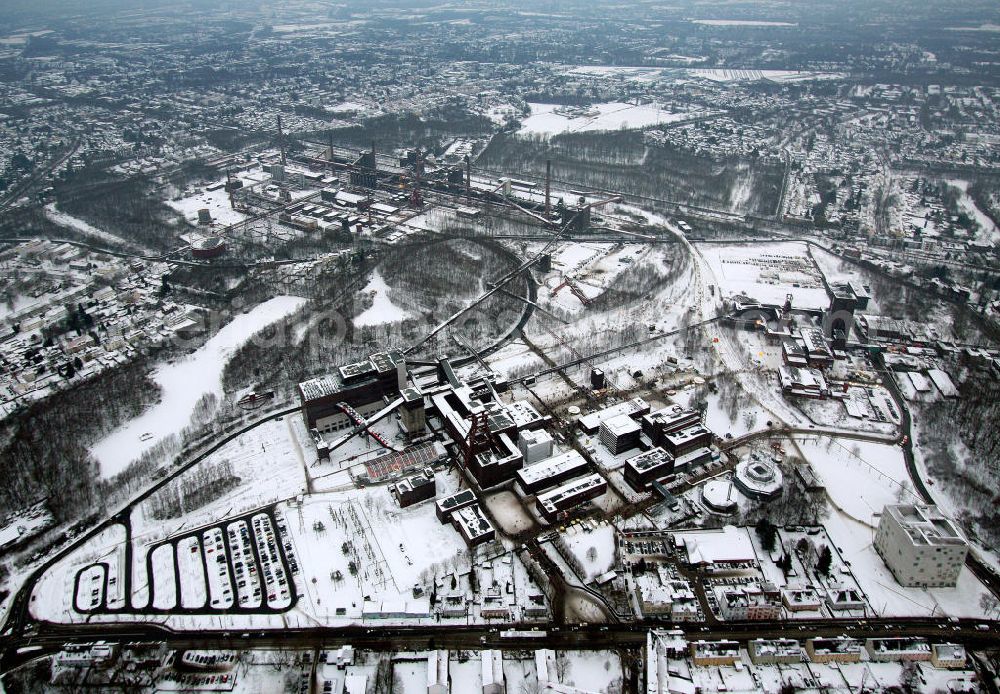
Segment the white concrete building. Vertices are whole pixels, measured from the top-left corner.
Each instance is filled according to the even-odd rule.
[[[483,694],[505,694],[506,689],[504,676],[502,666],[502,651],[493,649],[481,651],[482,679],[482,688]]]
[[[449,652],[446,650],[433,650],[428,654],[427,669],[427,694],[449,694],[450,690],[449,659]]]
[[[900,585],[915,587],[954,587],[965,561],[967,550],[967,544],[951,521],[939,512],[935,505],[893,505],[884,507],[876,536],[874,546]]]
[[[526,466],[552,456],[553,446],[553,438],[543,429],[537,430],[527,430],[519,432],[518,445],[524,459]]]

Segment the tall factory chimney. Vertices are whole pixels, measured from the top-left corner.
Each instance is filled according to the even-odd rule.
[[[279,144],[281,155],[281,160],[282,166],[286,166],[287,164],[285,143],[284,139],[281,114],[279,113],[277,117],[277,127]]]
[[[411,194],[410,205],[415,208],[422,207],[423,203],[421,187],[421,178],[423,173],[424,161],[424,154],[418,149],[416,153],[416,157],[413,170],[414,171],[413,186]]]
[[[397,387],[399,391],[405,390],[408,386],[408,378],[405,357],[398,360],[396,363]]]
[[[551,168],[551,159],[547,159],[546,162],[545,196],[545,203],[544,214],[547,219],[549,217],[551,208],[550,199]]]
[[[466,192],[466,197],[471,199],[471,159],[469,155],[465,155],[466,173],[465,180]]]

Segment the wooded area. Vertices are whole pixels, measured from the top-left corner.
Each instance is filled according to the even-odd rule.
[[[103,503],[99,467],[87,448],[122,423],[139,414],[159,398],[159,387],[147,377],[149,361],[140,359],[122,367],[103,372],[93,379],[29,407],[26,412],[5,422],[2,430],[4,443],[0,456],[5,462],[6,474],[0,475],[0,509],[4,513],[17,510],[43,496],[57,501],[48,507],[60,522],[86,514]]]
[[[236,352],[225,369],[223,380],[227,393],[247,386],[285,389],[307,378],[328,372],[337,365],[350,362],[378,351],[407,347],[429,332],[440,321],[464,307],[485,290],[486,279],[504,274],[514,266],[511,258],[488,244],[460,239],[436,239],[391,247],[377,264],[333,274],[324,279],[329,291],[321,291],[307,306],[273,327],[282,337],[264,342],[250,341]],[[518,319],[522,304],[514,298],[498,293],[455,321],[465,340],[473,346],[482,346],[497,338]],[[351,321],[371,305],[372,297],[360,291],[376,270],[389,287],[388,299],[407,314],[403,321],[357,326]],[[458,348],[446,332],[411,354],[418,359],[454,353]],[[507,288],[513,293],[524,293],[523,281],[513,281]]]
[[[960,500],[958,516],[963,525],[974,532],[985,545],[992,547],[1000,547],[1000,453],[1000,389],[972,376],[959,386],[960,398],[944,399],[921,406],[919,412],[921,423],[918,439],[928,471],[945,489],[952,499]],[[968,449],[968,455],[963,454],[962,445]]]
[[[752,158],[713,158],[666,146],[647,146],[640,131],[623,131],[558,134],[546,140],[502,134],[495,136],[476,161],[479,167],[525,176],[544,177],[547,159],[551,159],[554,179],[600,190],[613,190],[680,203],[699,205],[746,214],[769,215],[777,204],[784,169],[779,165]]]

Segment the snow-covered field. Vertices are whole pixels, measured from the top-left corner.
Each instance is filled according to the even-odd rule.
[[[191,537],[181,540],[177,545],[177,564],[180,577],[181,597],[181,606],[187,608],[202,608],[206,603],[207,597],[204,567],[202,557],[202,545],[197,537]]]
[[[166,204],[184,216],[189,223],[198,225],[198,209],[208,209],[215,224],[222,226],[226,226],[243,221],[246,217],[241,213],[232,209],[227,191],[224,188],[212,191],[203,189],[194,194],[175,200],[167,200]]]
[[[326,107],[327,111],[335,113],[362,112],[374,111],[376,110],[357,102],[349,101],[345,101],[336,105]]]
[[[331,623],[358,621],[367,595],[375,601],[404,601],[412,596],[412,587],[429,576],[445,574],[446,568],[461,563],[466,546],[453,528],[438,521],[431,506],[425,504],[399,509],[385,487],[372,487],[364,490],[309,496],[301,506],[280,505],[279,509],[288,519],[288,526],[296,554],[304,559],[303,574],[308,610]]]
[[[755,69],[693,68],[687,71],[691,76],[705,79],[716,82],[745,82],[768,81],[782,83],[789,83],[819,80],[833,80],[842,79],[846,76],[841,73],[802,71],[765,70]]]
[[[561,678],[561,683],[589,691],[607,692],[614,682],[622,677],[622,667],[619,656],[615,652],[609,651],[568,651],[559,654],[566,660],[566,674]]]
[[[765,246],[751,245],[698,244],[697,248],[707,262],[723,296],[744,294],[761,302],[776,305],[783,304],[787,294],[793,294],[793,306],[797,308],[825,308],[830,304],[818,269],[809,256],[806,244],[791,242]]]
[[[371,306],[353,319],[354,326],[359,327],[404,321],[409,315],[405,310],[393,304],[388,295],[389,288],[380,273],[374,270],[370,281],[360,293],[373,295],[373,301]]]
[[[160,402],[117,429],[91,447],[90,452],[99,461],[103,476],[109,477],[121,471],[132,461],[169,436],[178,434],[189,424],[191,415],[199,399],[206,394],[222,395],[222,372],[233,353],[256,333],[277,320],[292,313],[306,302],[303,298],[282,295],[272,299],[236,317],[194,353],[176,362],[161,365],[153,372],[153,380],[163,389]]]
[[[483,497],[483,504],[496,522],[505,533],[512,535],[535,528],[538,524],[514,493],[506,490],[502,490]]]
[[[1000,230],[990,217],[983,212],[968,193],[969,181],[957,179],[947,179],[946,183],[958,189],[961,193],[958,202],[959,208],[977,223],[979,232],[976,236],[976,240],[983,243],[995,244],[1000,242]]]
[[[664,77],[664,68],[650,67],[613,66],[601,65],[587,65],[574,67],[565,74],[570,75],[583,75],[593,77],[611,77],[639,82],[655,82]],[[683,58],[683,56],[670,56],[674,58]]]
[[[118,564],[125,537],[125,527],[118,522],[107,527],[66,557],[54,564],[37,582],[32,593],[31,608],[32,614],[38,618],[54,621],[68,621],[78,614],[73,611],[75,607],[91,609],[90,592],[86,593],[87,602],[78,601],[74,585],[77,572],[94,563]],[[102,598],[102,589],[98,588],[97,599]],[[87,575],[85,571],[81,576],[81,581]]]
[[[602,523],[592,530],[589,526],[575,525],[569,526],[563,536],[567,547],[584,569],[585,575],[580,577],[588,583],[614,567],[616,552],[616,538],[614,526]]]
[[[779,21],[741,20],[719,19],[696,19],[690,21],[695,24],[714,26],[736,26],[759,27],[793,27],[799,24]]]
[[[887,504],[912,503],[917,500],[911,493],[903,455],[898,447],[884,444],[817,437],[797,439],[799,449],[823,481],[832,507],[824,525],[844,558],[850,562],[851,571],[867,595],[872,609],[880,616],[941,615],[976,618],[985,616],[979,605],[979,596],[988,591],[967,568],[963,568],[956,588],[919,589],[900,587],[873,547],[874,535],[882,508]]]
[[[623,129],[636,129],[683,120],[698,115],[694,112],[671,113],[654,104],[636,105],[618,102],[595,104],[592,112],[586,115],[565,115],[555,112],[560,106],[553,104],[530,103],[531,115],[524,120],[518,134],[548,136],[572,132],[609,131]]]
[[[54,223],[60,226],[72,229],[96,240],[116,244],[126,243],[124,240],[110,233],[97,228],[85,221],[57,209],[55,203],[49,203],[44,207],[46,217]]]
[[[946,27],[945,30],[949,31],[972,32],[1000,33],[1000,24],[990,23],[983,23],[977,26]]]
[[[804,436],[795,438],[797,447],[823,481],[833,505],[856,521],[874,527],[879,523],[876,514],[881,514],[883,506],[898,503],[911,503],[917,500],[912,494],[902,451],[898,446],[823,436]]]
[[[705,411],[704,425],[722,438],[729,434],[734,438],[763,427],[771,413],[756,402],[751,402],[731,411],[719,393],[708,392],[707,397],[707,407]],[[698,390],[697,386],[689,385],[669,398],[673,402],[688,407]]]
[[[156,517],[157,501],[155,496],[134,507],[131,519],[134,537],[146,544],[165,538],[168,532],[175,533],[185,528],[204,526],[218,519],[221,515],[235,516],[293,496],[306,490],[305,467],[316,460],[315,451],[305,449],[311,440],[300,417],[291,416],[280,420],[270,420],[228,442],[166,488],[165,495],[186,481],[204,475],[217,466],[228,464],[239,481],[230,481],[223,493],[207,506],[190,508],[182,516],[165,521]]]
[[[154,607],[164,609],[170,609],[175,607],[177,602],[176,587],[176,572],[174,566],[174,550],[172,545],[166,544],[154,549],[152,558],[153,574],[150,580],[153,586]]]
[[[980,597],[989,591],[972,573],[966,566],[962,568],[956,587],[923,589],[903,587],[899,585],[873,547],[873,531],[842,514],[834,511],[823,523],[844,558],[848,560],[854,576],[867,595],[871,607],[878,616],[939,616],[944,615],[968,618],[983,618],[987,616],[979,605]]]

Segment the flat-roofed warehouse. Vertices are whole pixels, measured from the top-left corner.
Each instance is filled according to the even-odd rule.
[[[456,493],[437,500],[435,506],[435,511],[438,518],[441,523],[447,523],[454,512],[477,502],[477,498],[474,492],[470,489],[465,489]]]
[[[307,428],[327,432],[342,428],[345,422],[349,422],[349,417],[341,411],[337,404],[343,402],[355,407],[363,416],[383,407],[382,397],[395,395],[406,386],[406,374],[405,359],[399,351],[375,354],[358,362],[342,366],[334,373],[304,381],[297,386]]]
[[[688,428],[663,434],[662,447],[677,458],[687,453],[700,448],[707,447],[712,444],[713,436],[711,431],[699,424]]]
[[[614,456],[638,446],[641,432],[641,426],[628,415],[623,414],[603,421],[600,426],[600,441]]]
[[[580,475],[587,470],[588,463],[575,449],[566,452],[546,459],[534,464],[524,467],[517,471],[518,481],[522,489],[528,494],[536,494],[545,489],[552,487],[572,478]]]
[[[406,507],[434,497],[436,493],[436,486],[434,474],[431,469],[427,469],[417,474],[409,476],[390,486],[390,492],[394,494],[401,508]]]
[[[654,445],[660,445],[664,434],[697,425],[702,423],[701,415],[697,410],[685,408],[678,405],[673,405],[642,416],[641,421],[643,434],[647,436]]]
[[[673,456],[662,448],[657,447],[626,460],[623,473],[625,480],[637,491],[645,490],[651,483],[658,479],[673,473],[675,460]]]
[[[600,496],[607,491],[607,481],[595,472],[584,477],[572,480],[550,491],[540,494],[537,498],[536,505],[540,513],[547,521],[552,522],[563,512],[568,511],[586,501]]]
[[[470,547],[487,542],[495,538],[495,529],[482,512],[481,507],[476,503],[454,511],[451,515],[452,524],[462,536],[466,543]]]
[[[487,443],[472,456],[468,467],[481,487],[486,488],[514,478],[515,472],[523,465],[523,455],[511,437],[517,435],[517,426],[514,419],[502,403],[494,401],[481,401],[472,388],[465,383],[456,387],[431,395],[432,411],[441,418],[450,437],[456,442],[464,442],[469,436],[474,418],[485,417],[485,431],[480,433],[487,434]],[[518,410],[523,414],[526,410]]]
[[[800,331],[809,365],[821,367],[828,365],[833,362],[833,355],[828,346],[821,330],[814,328],[805,328]]]
[[[522,467],[523,459],[519,449],[506,434],[500,434],[491,439],[489,447],[476,453],[472,458],[468,468],[482,488],[487,488],[514,478],[516,471]]]
[[[650,406],[641,398],[636,398],[595,412],[580,416],[577,421],[580,428],[585,432],[592,435],[598,432],[603,421],[622,415],[627,415],[636,419],[650,412]]]

